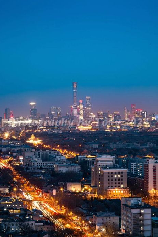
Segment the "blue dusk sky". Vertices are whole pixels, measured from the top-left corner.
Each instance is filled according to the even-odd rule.
[[[109,0],[98,0],[96,1],[90,0],[0,0],[0,79],[1,83],[0,98],[0,115],[2,115],[6,106],[13,110],[15,115],[28,115],[29,111],[29,102],[35,101],[39,112],[44,113],[48,112],[50,106],[61,106],[64,112],[69,111],[69,107],[72,103],[72,81],[78,82],[78,90],[77,99],[84,99],[86,95],[91,96],[94,111],[104,110],[117,111],[123,111],[124,106],[130,108],[130,103],[136,103],[137,108],[141,108],[150,112],[158,112],[158,10],[158,0]]]

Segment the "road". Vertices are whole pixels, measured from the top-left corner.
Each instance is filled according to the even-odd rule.
[[[18,187],[21,192],[20,197],[23,197],[23,199],[27,200],[32,202],[32,207],[37,209],[41,211],[46,218],[47,218],[54,223],[57,229],[59,228],[59,229],[63,230],[68,228],[69,229],[73,230],[76,234],[80,233],[80,236],[90,237],[95,236],[97,237],[102,236],[97,232],[92,229],[89,223],[85,221],[80,217],[71,212],[65,207],[60,207],[53,197],[49,195],[45,196],[42,194],[42,190],[33,185],[16,171],[13,166],[10,165],[7,160],[0,159],[0,166],[4,168],[8,168],[12,171],[14,180],[16,180]]]

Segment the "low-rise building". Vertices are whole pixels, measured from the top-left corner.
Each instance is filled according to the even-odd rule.
[[[72,163],[68,164],[55,164],[54,167],[54,171],[56,172],[60,172],[58,173],[62,172],[60,173],[73,172],[80,172],[81,168],[80,166],[76,164],[70,164]]]
[[[27,218],[28,219],[22,219],[18,217],[10,217],[6,219],[4,219],[2,220],[1,225],[3,232],[11,232],[11,233],[15,232],[19,232],[23,229],[27,229],[29,226],[29,232],[30,230],[30,229],[35,230],[35,221],[31,219]]]
[[[119,230],[119,216],[116,216],[115,213],[111,212],[98,212],[97,214],[93,216],[93,222],[96,226],[96,228],[97,230],[105,228],[105,229],[109,227],[113,228],[114,231]]]
[[[0,193],[7,194],[9,193],[9,187],[4,186],[0,186]]]
[[[14,198],[6,197],[2,197],[4,198],[0,199],[0,207],[3,207],[7,209],[11,208],[15,209],[19,209],[23,207],[23,202],[15,199]]]
[[[80,192],[81,190],[81,183],[69,182],[67,184],[67,190],[73,192]]]
[[[61,153],[55,150],[45,150],[47,151],[39,150],[35,150],[33,151],[28,151],[23,154],[24,159],[23,163],[25,168],[30,171],[35,171],[42,168],[43,169],[54,169],[54,165],[57,164],[65,164],[67,163],[66,158],[65,156],[61,155]]]

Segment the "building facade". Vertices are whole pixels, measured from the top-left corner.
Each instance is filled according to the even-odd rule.
[[[147,193],[148,192],[153,195],[158,196],[158,161],[157,161],[153,159],[149,159],[145,165],[144,163],[144,189]]]
[[[121,228],[122,232],[130,236],[139,237],[139,236],[148,237],[152,236],[151,214],[151,208],[150,206],[143,203],[141,198],[122,198],[121,201]]]

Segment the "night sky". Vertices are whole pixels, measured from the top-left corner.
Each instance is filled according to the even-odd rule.
[[[69,107],[72,103],[72,81],[78,81],[78,99],[84,99],[86,95],[91,96],[93,107],[95,112],[100,110],[123,111],[124,106],[130,107],[130,103],[136,103],[138,108],[142,108],[151,112],[158,112],[158,10],[158,0],[109,0],[98,1],[88,0],[0,0],[0,79],[1,83],[0,98],[0,115],[2,115],[5,107],[9,107],[13,110],[15,115],[28,115],[29,111],[29,102],[36,101],[39,112],[44,113],[48,112],[50,106],[61,106],[64,112],[69,111]]]

